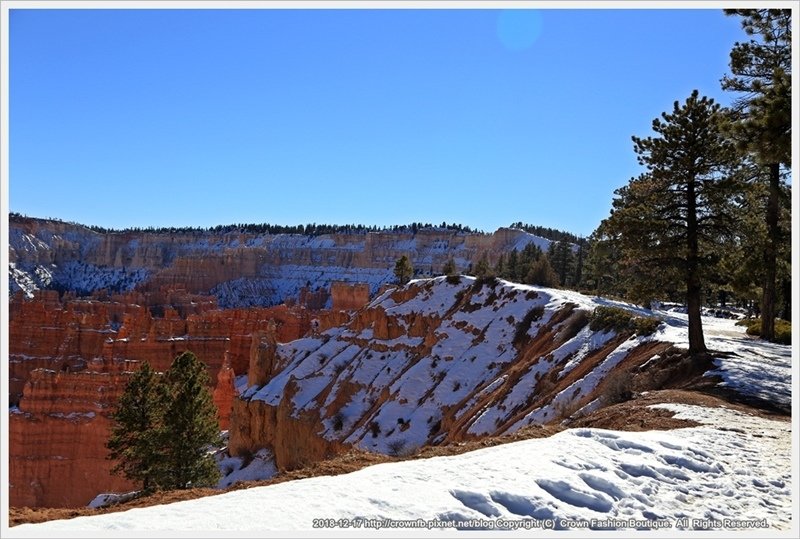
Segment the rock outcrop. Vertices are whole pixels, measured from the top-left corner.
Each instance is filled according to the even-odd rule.
[[[613,380],[671,347],[652,338],[611,331],[593,331],[587,322],[596,300],[573,293],[496,281],[482,282],[462,277],[459,284],[449,284],[445,278],[416,281],[400,289],[387,290],[344,324],[278,347],[270,356],[270,374],[252,379],[250,386],[234,403],[230,428],[230,448],[233,454],[248,454],[267,447],[273,452],[279,469],[293,469],[351,446],[398,455],[424,445],[461,441],[512,432],[530,424],[544,424],[599,405],[612,390]]]

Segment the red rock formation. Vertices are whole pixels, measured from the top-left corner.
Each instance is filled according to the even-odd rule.
[[[298,301],[299,304],[311,310],[321,310],[325,308],[327,302],[330,297],[330,294],[326,288],[319,288],[313,292],[309,287],[304,287],[300,289]]]
[[[245,373],[249,362],[252,335],[273,325],[276,339],[289,342],[306,333],[310,327],[310,313],[302,307],[291,309],[284,306],[256,309],[208,310],[214,303],[198,301],[193,307],[190,294],[180,291],[171,293],[165,290],[162,298],[170,298],[180,306],[164,305],[155,316],[149,301],[155,296],[138,292],[111,296],[99,293],[91,299],[75,299],[66,293],[60,300],[56,292],[39,293],[30,301],[17,294],[10,302],[9,336],[11,404],[19,404],[20,413],[11,413],[11,505],[82,506],[100,492],[127,489],[132,485],[108,474],[113,463],[105,460],[105,447],[110,425],[107,414],[124,388],[127,372],[135,369],[140,361],[148,361],[156,370],[165,371],[178,354],[189,349],[209,366],[209,372],[216,385],[214,395],[222,428],[227,427],[235,394],[235,373]]]
[[[213,393],[213,400],[218,410],[218,417],[221,430],[227,430],[229,426],[230,415],[234,400],[237,394],[235,387],[235,373],[231,366],[230,362],[229,353],[226,352],[225,358],[217,376],[216,386]]]
[[[332,306],[333,310],[358,310],[364,307],[369,303],[370,295],[369,285],[365,283],[358,283],[334,282],[331,286]]]
[[[99,493],[105,491],[125,492],[135,489],[135,485],[109,472],[115,463],[106,459],[107,451],[105,447],[111,423],[108,416],[127,381],[127,375],[85,371],[79,373],[37,369],[31,373],[18,409],[9,414],[9,502],[11,506],[54,507],[75,507],[85,505]]]
[[[288,385],[285,397],[277,407],[272,407],[261,401],[235,400],[231,416],[229,450],[233,455],[241,455],[265,447],[272,448],[276,465],[279,470],[293,470],[331,457],[341,452],[347,445],[337,441],[329,441],[319,435],[319,419],[313,414],[304,413],[297,416],[293,415],[294,410],[290,403],[294,388]]]
[[[250,354],[250,358],[248,371],[248,386],[261,386],[267,383],[271,376],[277,369],[276,360],[277,342],[275,325],[271,322],[266,331],[258,331],[253,334]]]

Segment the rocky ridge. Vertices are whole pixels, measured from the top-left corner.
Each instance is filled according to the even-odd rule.
[[[273,452],[279,470],[291,470],[332,456],[352,446],[388,454],[402,454],[426,445],[456,442],[513,432],[528,425],[550,423],[580,411],[585,412],[605,404],[617,375],[635,370],[652,358],[665,355],[673,345],[651,336],[635,336],[631,332],[593,331],[588,324],[592,310],[607,301],[564,291],[461,276],[457,283],[441,278],[415,281],[403,288],[384,292],[342,325],[296,341],[265,348],[262,359],[250,365],[248,387],[234,402],[231,423],[230,452],[235,455],[268,448]]]

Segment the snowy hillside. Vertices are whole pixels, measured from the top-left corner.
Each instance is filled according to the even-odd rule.
[[[406,288],[386,291],[353,317],[349,323],[278,347],[270,379],[265,385],[249,387],[241,396],[252,405],[241,409],[239,429],[231,429],[233,447],[253,449],[275,445],[282,428],[279,418],[271,429],[256,428],[264,421],[257,404],[291,410],[288,421],[319,422],[310,429],[327,439],[387,454],[402,454],[424,445],[516,431],[525,425],[545,423],[570,414],[600,397],[598,391],[610,373],[626,360],[636,367],[670,345],[654,342],[654,336],[635,336],[589,328],[590,314],[601,300],[552,289],[515,284],[500,280],[483,283],[464,276],[456,285],[441,277],[411,282]],[[290,460],[298,447],[291,446],[283,455]],[[290,465],[277,453],[279,466]],[[296,444],[308,444],[308,440],[299,437]]]
[[[595,429],[572,429],[550,437],[507,444],[460,455],[377,465],[346,475],[314,478],[232,492],[195,500],[102,515],[13,527],[11,531],[19,537],[82,533],[133,537],[152,530],[216,534],[247,531],[300,530],[325,536],[344,529],[348,535],[375,536],[375,528],[417,528],[444,531],[435,535],[450,536],[458,530],[527,529],[526,536],[540,536],[544,529],[618,530],[622,529],[665,530],[668,537],[681,530],[742,531],[746,536],[790,528],[793,523],[790,424],[726,409],[673,404],[661,405],[704,425],[670,431],[618,432]]]

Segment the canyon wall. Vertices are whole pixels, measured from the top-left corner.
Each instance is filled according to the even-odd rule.
[[[96,232],[80,225],[47,220],[13,216],[10,220],[9,280],[12,293],[19,290],[30,296],[34,290],[51,288],[87,294],[102,289],[117,292],[136,290],[152,293],[179,287],[192,294],[212,295],[220,307],[270,306],[297,299],[304,288],[307,294],[330,289],[335,281],[366,283],[373,294],[384,284],[394,281],[393,269],[395,261],[403,254],[410,257],[418,276],[438,274],[449,258],[453,258],[458,269],[464,271],[485,254],[492,263],[502,254],[534,243],[546,251],[551,241],[514,229],[500,229],[492,234],[467,233],[443,229],[422,229],[414,233],[407,231],[386,231],[314,236],[201,231],[168,233],[140,232]],[[315,308],[332,307],[327,297],[326,303]]]
[[[86,505],[101,491],[127,492],[135,489],[133,484],[120,477],[109,473],[114,463],[106,459],[107,452],[105,448],[111,425],[109,414],[124,389],[129,373],[113,373],[98,371],[90,367],[79,373],[38,368],[29,375],[19,407],[13,408],[9,416],[9,501],[12,506],[74,507]]]
[[[324,381],[333,400],[320,409],[297,407],[309,390],[293,362],[305,353],[318,368],[347,372],[351,368],[337,350],[326,350],[323,340],[364,348],[358,360],[374,366],[363,354],[409,354],[405,360],[436,350],[445,313],[395,316],[385,301],[413,301],[420,287],[394,290],[394,262],[402,255],[410,256],[418,276],[439,272],[450,257],[462,271],[485,255],[493,262],[501,254],[533,244],[547,250],[549,241],[518,230],[501,229],[493,234],[473,234],[440,229],[339,234],[316,236],[230,232],[97,232],[77,224],[12,216],[9,225],[9,364],[11,505],[80,506],[100,491],[125,489],[131,486],[108,473],[112,463],[104,459],[110,409],[124,386],[127,374],[145,360],[163,372],[182,351],[190,350],[208,365],[222,429],[228,427],[240,452],[256,446],[274,447],[283,468],[317,460],[353,444],[385,451],[393,440],[389,425],[379,426],[386,439],[375,446],[359,431],[390,420],[375,415],[382,404],[396,401],[381,379],[373,386],[360,378],[331,385],[339,376]],[[282,384],[270,398],[281,404],[274,406],[259,398],[239,399],[237,389],[245,385],[257,388]],[[360,416],[348,408],[351,397],[358,407],[366,397],[377,410]],[[308,350],[289,356],[290,343],[304,336]],[[467,436],[467,424],[450,428],[453,436]],[[342,332],[359,330],[360,337],[346,337]],[[369,304],[373,295],[381,294],[380,305]],[[398,423],[394,430],[405,432],[411,427]],[[287,372],[301,377],[284,381]],[[411,347],[406,339],[423,339]],[[441,425],[452,420],[443,413]],[[408,370],[398,364],[387,369]],[[419,436],[407,444],[424,442]]]
[[[108,296],[100,293],[88,298],[77,298],[69,292],[60,297],[58,291],[37,291],[30,299],[19,293],[10,298],[9,343],[9,387],[10,395],[9,434],[10,505],[73,507],[84,505],[100,492],[132,490],[132,484],[110,473],[113,462],[106,460],[105,444],[109,435],[109,414],[125,386],[129,375],[145,360],[157,370],[166,371],[179,353],[191,349],[209,368],[221,429],[227,429],[232,405],[236,396],[236,376],[247,374],[253,337],[270,328],[281,342],[293,341],[309,331],[312,316],[327,316],[301,306],[219,310],[212,298],[164,290],[157,294],[134,292]]]

